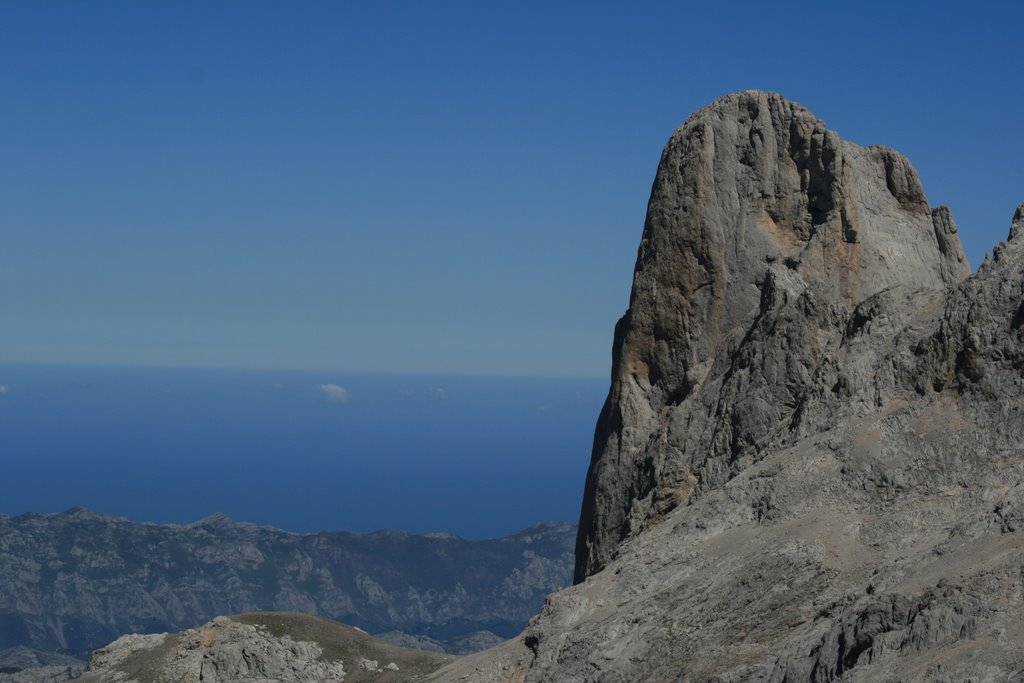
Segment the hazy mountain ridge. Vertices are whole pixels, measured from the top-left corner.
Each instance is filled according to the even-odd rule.
[[[44,651],[59,651],[81,657],[125,633],[150,633],[191,629],[217,616],[262,610],[303,612],[341,620],[370,632],[397,631],[438,641],[479,642],[481,630],[504,638],[514,635],[539,608],[547,594],[570,583],[575,526],[555,523],[540,524],[502,539],[472,541],[446,535],[421,536],[387,531],[363,535],[340,532],[302,534],[235,522],[220,514],[184,526],[138,523],[78,508],[57,514],[0,517],[0,649],[22,645]]]

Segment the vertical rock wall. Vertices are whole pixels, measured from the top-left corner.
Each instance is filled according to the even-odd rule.
[[[630,306],[615,330],[611,389],[597,425],[577,544],[576,581],[601,569],[614,555],[620,542],[680,503],[731,478],[769,444],[796,430],[817,386],[813,372],[830,337],[842,336],[845,314],[876,293],[895,286],[943,289],[970,274],[951,215],[946,208],[929,209],[918,175],[905,157],[886,147],[863,148],[842,140],[806,109],[775,94],[749,91],[726,96],[693,115],[669,140],[658,166],[636,263]],[[788,332],[737,352],[773,309],[801,297],[804,313],[777,320]]]

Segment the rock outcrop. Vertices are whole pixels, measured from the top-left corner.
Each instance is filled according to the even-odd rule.
[[[58,683],[78,677],[85,670],[85,662],[68,656],[50,652],[32,650],[24,646],[11,647],[0,651],[0,683]]]
[[[443,668],[433,680],[585,682],[589,681],[1003,681],[1024,679],[1024,257],[1024,205],[1016,212],[1009,238],[975,274],[969,272],[950,211],[929,206],[911,163],[891,149],[846,143],[805,109],[772,93],[746,92],[726,96],[693,116],[671,137],[659,164],[638,257],[630,308],[616,327],[611,390],[598,424],[578,536],[575,587],[554,594],[519,639]]]
[[[308,683],[312,681],[348,682],[377,681],[384,683],[415,680],[435,670],[451,658],[442,655],[400,648],[375,639],[356,629],[308,615],[282,613],[264,614],[257,613],[230,617],[220,617],[198,628],[175,634],[128,635],[95,652],[90,659],[88,670],[80,680],[84,683],[178,683],[184,681],[210,683]]]

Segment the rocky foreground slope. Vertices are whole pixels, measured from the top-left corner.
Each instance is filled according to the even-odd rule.
[[[128,635],[95,652],[89,661],[89,671],[79,680],[83,683],[105,683],[114,681],[145,683],[217,682],[234,681],[252,683],[311,683],[315,681],[357,683],[392,683],[421,679],[452,658],[445,655],[401,648],[374,638],[357,629],[324,619],[296,613],[253,613],[229,617],[219,617],[197,628],[174,634]]]
[[[915,170],[899,152],[845,142],[805,109],[775,94],[745,91],[722,98],[694,115],[672,136],[659,163],[637,261],[629,310],[616,327],[611,392],[599,419],[578,537],[575,586],[554,595],[520,638],[487,652],[462,659],[437,672],[438,681],[997,681],[1024,680],[1024,204],[1015,211],[1009,236],[975,274],[970,274],[949,209],[929,206]]]
[[[91,651],[126,633],[152,633],[195,628],[219,615],[264,610],[303,612],[337,619],[403,643],[458,652],[483,648],[517,634],[550,592],[571,583],[574,526],[545,523],[504,538],[477,542],[440,534],[417,536],[389,531],[363,535],[344,533],[301,534],[233,522],[220,514],[189,525],[140,524],[82,509],[51,515],[0,516],[0,666],[11,647],[72,654],[84,660]],[[21,658],[6,668],[19,669]]]

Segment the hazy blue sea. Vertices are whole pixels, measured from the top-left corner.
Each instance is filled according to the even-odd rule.
[[[366,374],[319,372],[0,365],[0,513],[48,512],[81,506],[141,521],[185,523],[218,511],[234,518],[298,531],[399,529],[414,532],[444,531],[472,538],[500,536],[542,520],[577,521],[594,424],[608,386],[607,380]]]

